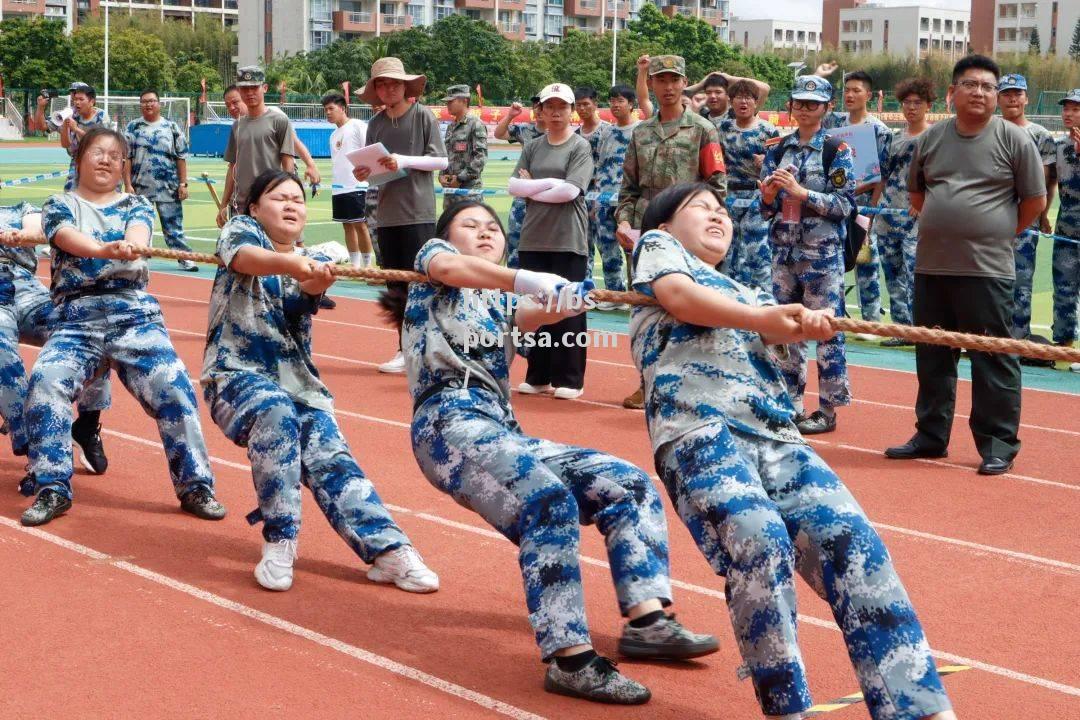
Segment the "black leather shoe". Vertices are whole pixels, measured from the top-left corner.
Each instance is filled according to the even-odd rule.
[[[38,494],[33,504],[21,515],[21,525],[26,526],[39,526],[48,523],[55,517],[65,512],[71,508],[71,500],[52,489],[46,489]]]
[[[939,459],[947,457],[948,453],[947,449],[942,449],[938,450],[926,447],[917,443],[914,438],[903,445],[887,448],[884,453],[887,458],[907,460],[914,459]]]
[[[106,472],[108,465],[108,459],[104,450],[101,438],[101,425],[98,421],[100,413],[95,411],[82,414],[76,419],[72,426],[72,438],[79,450],[79,459],[82,465],[93,474],[100,475]]]
[[[830,416],[818,409],[809,416],[797,421],[797,427],[802,435],[813,435],[831,432],[836,429],[837,423],[835,415]]]
[[[1006,473],[1011,470],[1014,464],[1014,460],[997,457],[990,457],[984,458],[977,471],[981,475],[1000,475]]]
[[[337,306],[336,302],[328,296],[324,295],[320,298],[319,307],[322,309],[335,309]]]

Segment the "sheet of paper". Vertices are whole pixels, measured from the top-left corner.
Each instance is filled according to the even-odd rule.
[[[859,125],[853,125],[827,130],[826,134],[844,141],[852,150],[854,171],[857,185],[881,180],[881,170],[877,148],[876,136],[873,125],[867,123]]]
[[[369,169],[371,173],[367,179],[368,186],[378,186],[406,176],[407,171],[400,169],[394,172],[388,171],[379,163],[380,159],[391,155],[383,144],[380,142],[349,152],[346,156],[354,167],[364,167]]]

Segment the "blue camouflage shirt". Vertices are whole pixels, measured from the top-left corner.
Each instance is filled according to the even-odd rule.
[[[81,257],[67,253],[55,244],[54,240],[57,233],[64,228],[71,227],[103,243],[122,241],[129,227],[142,224],[152,231],[153,223],[153,208],[146,199],[137,195],[121,194],[120,198],[111,204],[101,205],[85,200],[73,192],[50,196],[42,210],[42,222],[45,235],[52,247],[52,274],[51,293],[54,301],[88,292],[124,289],[144,290],[148,282],[148,263],[145,257],[130,261]]]
[[[478,382],[500,397],[508,408],[510,404],[509,370],[515,349],[510,333],[512,325],[512,295],[498,291],[465,289],[421,282],[410,284],[402,334],[402,344],[411,395],[416,402],[430,388],[449,383]],[[449,241],[435,238],[427,242],[416,255],[415,270],[426,275],[433,259],[443,253],[460,254]],[[480,343],[481,337],[489,339],[487,343]]]
[[[793,443],[804,442],[793,420],[795,413],[782,375],[758,333],[728,328],[698,326],[678,321],[660,306],[635,306],[631,316],[632,355],[644,381],[646,418],[654,452],[689,432],[714,423],[724,423],[731,428],[763,438]],[[677,273],[746,305],[757,306],[775,305],[772,294],[743,286],[688,252],[671,234],[657,230],[642,235],[634,250],[633,289],[654,298],[652,283],[666,275]]]
[[[4,245],[0,245],[0,264],[12,264],[28,271],[33,274],[37,267],[37,257],[33,247],[11,247]],[[22,202],[16,205],[0,206],[0,230],[21,230],[23,226],[23,217],[30,214],[41,213],[39,209],[27,202]]]
[[[241,215],[234,217],[224,226],[218,239],[216,253],[223,263],[215,277],[210,303],[208,330],[202,373],[207,400],[211,401],[214,386],[246,374],[255,374],[273,381],[296,403],[333,412],[333,398],[320,378],[311,356],[311,315],[317,312],[319,297],[303,293],[297,280],[289,275],[254,276],[233,271],[229,266],[240,249],[247,246],[273,251],[273,245],[255,218]]]
[[[163,118],[153,124],[139,118],[129,123],[125,131],[125,136],[129,145],[129,155],[131,159],[131,178],[134,191],[154,202],[175,202],[179,200],[179,186],[183,180],[179,177],[177,160],[187,158],[188,142],[181,129],[173,122]]]
[[[69,145],[67,152],[72,159],[70,163],[68,177],[64,187],[64,191],[70,191],[74,188],[76,179],[76,169],[74,159],[80,140],[78,136],[72,131],[68,131]],[[103,109],[96,109],[95,113],[89,120],[85,120],[78,112],[74,112],[73,117],[81,130],[88,130],[94,127],[109,127],[109,120]]]
[[[802,204],[801,222],[794,224],[784,222],[780,215],[784,191],[780,192],[771,204],[762,203],[763,217],[771,218],[770,235],[775,259],[809,260],[840,256],[842,252],[843,223],[852,210],[855,181],[850,147],[842,143],[834,158],[827,178],[822,163],[822,152],[826,135],[824,127],[805,145],[801,145],[797,131],[789,135],[766,155],[761,174],[763,179],[779,168],[795,165],[797,181],[809,191],[809,199]]]
[[[601,134],[599,130],[592,137],[599,135],[595,145],[594,162],[593,191],[601,193],[613,193],[617,196],[621,186],[623,173],[623,165],[627,149],[634,130],[638,122],[622,127],[608,123]]]
[[[534,123],[524,124],[512,123],[508,128],[508,141],[512,143],[519,143],[523,145],[537,138],[545,135],[544,131],[537,128]]]
[[[769,122],[757,118],[748,129],[739,128],[734,118],[723,118],[718,125],[718,129],[723,147],[726,166],[729,190],[741,186],[752,185],[756,188],[759,177],[759,170],[754,161],[754,156],[766,154],[765,141],[779,136],[779,130]]]
[[[910,208],[910,198],[908,186],[911,165],[920,136],[909,135],[905,129],[897,129],[894,134],[887,162],[883,166],[883,176],[886,183],[881,200],[886,208]],[[888,231],[886,215],[879,215],[875,221],[875,229],[879,234]],[[897,225],[909,219],[908,216],[892,215],[890,220]]]
[[[1080,157],[1071,138],[1066,136],[1058,139],[1056,143],[1056,163],[1060,204],[1057,219],[1056,234],[1080,240]]]

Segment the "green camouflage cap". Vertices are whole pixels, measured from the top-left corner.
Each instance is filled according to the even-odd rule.
[[[236,80],[235,84],[239,87],[245,87],[260,86],[265,84],[265,73],[263,69],[257,66],[244,66],[238,68],[236,74]]]
[[[471,95],[469,86],[464,84],[449,86],[445,97],[443,98],[442,102],[448,102],[451,100],[459,98],[470,99]]]
[[[664,73],[673,73],[681,76],[686,77],[685,65],[685,61],[683,57],[676,55],[661,55],[650,58],[648,70],[649,77]]]

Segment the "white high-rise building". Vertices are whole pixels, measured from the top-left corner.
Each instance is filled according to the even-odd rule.
[[[161,21],[187,21],[194,24],[197,17],[208,17],[220,22],[223,27],[231,27],[238,22],[238,0],[0,0],[0,20],[15,17],[43,17],[65,21],[68,33],[89,16],[97,16],[107,8],[111,16],[136,12],[157,14]]]
[[[927,6],[890,6],[866,4],[840,10],[839,48],[844,51],[868,54],[888,54],[894,56],[922,58],[932,54],[958,59],[968,52],[971,12],[964,10],[953,10]]]
[[[974,50],[997,53],[1027,52],[1033,33],[1037,30],[1042,53],[1059,57],[1067,56],[1075,28],[1080,20],[1080,0],[972,0],[972,12],[977,14],[976,27],[972,38]]]
[[[813,22],[776,19],[751,19],[731,18],[728,42],[749,51],[780,49],[793,49],[804,55],[821,49],[821,22]]]

